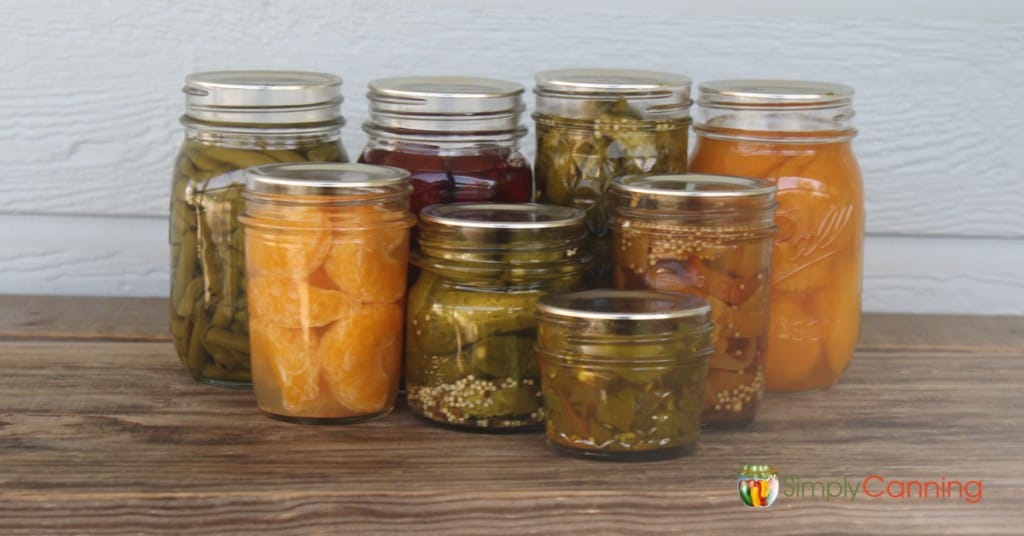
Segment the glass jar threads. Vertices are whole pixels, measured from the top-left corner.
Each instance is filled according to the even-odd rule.
[[[492,204],[460,203],[427,207],[420,214],[418,249],[412,253],[412,263],[422,270],[410,292],[407,310],[406,363],[407,401],[415,414],[437,423],[471,429],[507,430],[539,426],[541,421],[539,374],[534,348],[536,333],[536,300],[547,293],[577,290],[582,286],[582,273],[588,261],[581,248],[585,235],[583,212],[567,207],[526,204]]]
[[[767,179],[778,186],[777,232],[772,253],[773,290],[766,367],[767,390],[786,391],[826,388],[836,383],[851,361],[859,333],[860,321],[864,211],[862,178],[850,142],[857,133],[852,124],[852,87],[818,82],[764,80],[726,80],[700,84],[699,107],[701,121],[694,127],[698,135],[690,171],[725,174]]]
[[[605,194],[613,178],[627,174],[656,173],[684,173],[687,165],[690,95],[691,80],[685,76],[647,71],[592,69],[566,69],[541,72],[536,75],[536,127],[537,145],[535,167],[538,200],[543,203],[571,206],[585,210],[596,260],[588,278],[590,286],[607,286],[611,278],[610,233],[611,204]]]
[[[359,421],[391,412],[399,384],[410,229],[416,220],[408,211],[410,191],[407,172],[402,169],[354,164],[296,163],[261,166],[247,171],[244,214],[253,386],[260,409],[267,415],[284,420],[319,423]]]
[[[692,174],[673,175],[627,176],[616,179],[611,189],[615,204],[613,231],[614,274],[616,287],[628,289],[653,289],[691,294],[709,301],[714,329],[712,340],[715,352],[710,361],[701,421],[711,424],[746,424],[754,418],[764,391],[764,363],[769,317],[770,281],[772,236],[774,232],[775,186],[767,181],[732,177]]]
[[[528,132],[520,120],[524,107],[522,100],[523,86],[512,82],[482,78],[423,76],[380,79],[369,82],[370,119],[362,126],[368,137],[367,144],[360,158],[361,162],[399,167],[411,172],[413,186],[412,209],[414,213],[431,204],[457,202],[530,202],[533,196],[533,180],[529,163],[519,150],[519,141]]]
[[[708,358],[711,353],[708,302],[692,296],[649,291],[593,290],[544,296],[538,302],[538,334],[537,353],[540,361],[547,443],[556,451],[573,455],[621,460],[644,460],[676,457],[695,448],[699,437],[701,402],[704,395]]]
[[[244,211],[242,170],[248,167],[279,162],[316,161],[348,161],[339,137],[344,121],[341,115],[340,78],[330,74],[282,71],[221,71],[190,74],[183,89],[186,96],[186,112],[181,120],[185,128],[185,138],[174,167],[170,208],[171,279],[170,298],[170,323],[175,349],[184,367],[199,381],[229,385],[247,385],[250,381],[250,367],[243,231],[237,217]]]

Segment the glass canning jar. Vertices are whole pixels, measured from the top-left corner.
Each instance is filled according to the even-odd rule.
[[[857,133],[852,124],[852,87],[818,82],[765,80],[727,80],[700,84],[699,122],[695,127],[697,137],[690,172],[716,173],[765,179],[778,185],[778,206],[772,260],[772,295],[765,378],[768,391],[793,391],[829,387],[837,382],[853,356],[860,328],[864,209],[862,177],[850,142]]]
[[[482,78],[421,76],[379,79],[369,82],[370,118],[362,126],[368,137],[359,162],[400,167],[411,172],[413,190],[412,209],[417,215],[422,208],[433,204],[456,202],[530,202],[533,196],[533,180],[530,165],[519,149],[519,140],[526,135],[527,129],[521,122],[523,86],[512,82]]]
[[[774,232],[775,186],[767,181],[723,176],[692,174],[672,175],[626,176],[615,179],[611,191],[616,206],[612,227],[615,284],[620,289],[653,289],[691,294],[709,300],[714,328],[712,339],[715,352],[710,361],[701,421],[707,424],[742,425],[754,419],[764,392],[764,362],[769,321],[770,277],[772,236]]]
[[[688,135],[690,124],[690,79],[684,76],[658,72],[598,69],[566,69],[541,72],[536,75],[536,110],[533,116],[536,123],[536,142],[535,175],[538,202],[576,207],[586,211],[588,229],[592,238],[589,246],[597,256],[593,268],[588,275],[588,287],[608,286],[611,279],[610,241],[609,223],[612,211],[606,191],[615,177],[627,174],[656,173],[684,173],[687,165]]]
[[[545,293],[579,290],[587,260],[581,248],[585,233],[582,211],[566,207],[531,204],[495,204],[461,203],[431,206],[421,211],[419,248],[412,254],[412,263],[422,269],[410,292],[407,311],[406,362],[407,401],[415,414],[438,423],[468,429],[506,430],[536,427],[541,423],[539,373],[534,348],[536,333],[535,303]]]
[[[352,164],[306,162],[261,166],[248,170],[245,196],[247,207],[244,216],[253,386],[259,407],[266,415],[285,420],[314,423],[359,421],[388,414],[393,408],[398,386],[402,344],[409,231],[416,219],[408,212],[410,190],[407,172],[397,168]]]
[[[709,304],[704,300],[684,294],[651,291],[591,290],[582,292],[546,295],[538,301],[538,341],[536,349],[540,363],[547,442],[556,451],[572,455],[619,460],[646,460],[676,457],[694,449],[699,438],[701,401],[704,394],[710,345]]]
[[[340,78],[330,74],[283,71],[219,71],[190,74],[185,81],[186,111],[181,121],[185,128],[185,138],[173,169],[170,205],[171,284],[170,289],[170,324],[175,350],[186,370],[197,380],[216,384],[245,386],[250,384],[250,366],[243,230],[237,219],[244,209],[242,169],[278,162],[319,161],[348,161],[339,137],[344,120],[340,113]]]

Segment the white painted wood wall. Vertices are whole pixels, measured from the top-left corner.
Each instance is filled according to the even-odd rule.
[[[346,146],[356,154],[364,141],[359,126],[366,116],[365,85],[371,78],[408,74],[464,74],[513,79],[531,87],[533,71],[566,66],[633,67],[684,73],[698,81],[725,77],[785,77],[837,81],[855,86],[860,137],[855,141],[866,179],[869,236],[866,255],[865,310],[1024,314],[1024,3],[1011,0],[880,1],[739,0],[595,2],[434,0],[404,1],[137,1],[0,0],[0,293],[164,296],[168,285],[166,218],[170,167],[181,136],[182,78],[191,71],[236,68],[293,68],[334,72],[345,77]],[[532,156],[532,134],[525,146]]]

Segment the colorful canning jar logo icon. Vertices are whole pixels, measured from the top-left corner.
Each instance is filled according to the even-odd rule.
[[[766,508],[771,506],[778,496],[780,486],[777,472],[773,467],[766,465],[745,465],[740,473],[737,481],[738,491],[741,499],[747,507],[758,508]]]

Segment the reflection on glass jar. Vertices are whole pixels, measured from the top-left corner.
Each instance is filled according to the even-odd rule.
[[[249,385],[250,377],[247,297],[244,264],[244,233],[238,219],[244,209],[242,170],[248,167],[282,162],[317,161],[348,161],[339,137],[344,121],[340,113],[340,78],[329,74],[279,71],[228,71],[197,73],[185,78],[186,112],[182,119],[186,135],[174,167],[170,213],[171,274],[170,321],[175,349],[183,365],[196,380],[225,385]]]
[[[701,83],[699,104],[702,121],[695,127],[698,135],[690,171],[768,179],[778,186],[777,232],[772,259],[773,289],[765,381],[769,390],[792,391],[829,387],[837,382],[850,363],[859,334],[860,320],[864,215],[862,178],[850,143],[856,132],[852,125],[852,87],[814,82],[758,80],[732,80]]]
[[[711,352],[707,301],[688,295],[647,291],[593,290],[581,292],[549,295],[540,299],[537,352],[540,361],[547,443],[556,451],[570,455],[617,460],[649,460],[675,457],[695,449],[700,431],[701,400],[704,395],[708,358]]]
[[[415,220],[408,210],[410,188],[407,171],[394,168],[353,164],[298,163],[263,166],[247,170],[246,211],[242,218],[246,231],[246,257],[253,384],[259,408],[267,415],[284,420],[315,423],[356,421],[388,414],[394,408],[401,358],[409,231]]]
[[[571,208],[530,204],[464,204],[434,205],[421,212],[419,249],[413,253],[413,264],[422,270],[410,292],[407,309],[406,364],[407,399],[414,413],[431,421],[460,428],[502,430],[536,427],[540,423],[539,372],[534,349],[536,333],[536,300],[545,294],[579,289],[587,259],[580,247],[585,234],[582,212]]]
[[[755,416],[764,393],[764,362],[769,321],[770,276],[772,235],[774,231],[775,186],[765,181],[733,177],[691,174],[675,175],[626,176],[616,179],[611,190],[615,203],[613,226],[614,272],[616,287],[627,289],[653,289],[691,294],[709,300],[714,328],[712,339],[715,351],[710,363],[702,419],[705,424],[748,424]]]
[[[598,287],[610,285],[611,272],[609,223],[612,211],[605,192],[615,177],[626,174],[651,173],[682,173],[686,171],[691,81],[684,76],[644,71],[589,69],[566,69],[537,73],[536,78],[536,133],[537,145],[535,167],[537,197],[540,202],[575,207],[585,211],[591,240],[589,247],[595,254],[595,263],[588,276],[588,286]]]

